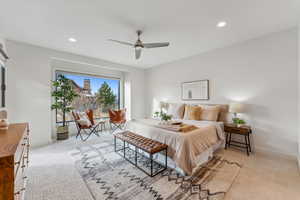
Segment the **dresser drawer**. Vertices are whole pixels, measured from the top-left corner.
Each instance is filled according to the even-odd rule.
[[[21,191],[25,190],[25,183],[27,178],[28,177],[22,174],[19,175],[21,176],[16,177],[14,184],[15,185],[14,192],[14,193],[16,196],[21,193]]]
[[[28,163],[27,165],[27,160],[23,155],[22,160],[22,161],[17,174],[15,176],[14,186],[15,185],[14,191],[14,195],[19,198],[15,198],[17,199],[23,199],[21,198],[26,189],[26,183],[28,178],[27,175]]]
[[[27,133],[26,132],[20,141],[16,151],[16,153],[14,157],[15,162],[14,165],[14,172],[15,176],[17,174],[19,169],[22,165],[22,159],[24,156],[28,157],[29,140],[29,137]]]
[[[24,189],[15,194],[14,195],[14,200],[24,200],[25,199],[25,195],[26,189],[25,187]]]

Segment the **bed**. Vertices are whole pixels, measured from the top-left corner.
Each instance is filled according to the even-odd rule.
[[[214,152],[220,148],[224,146],[225,140],[223,125],[225,120],[221,118],[228,111],[224,108],[220,113],[217,121],[193,120],[188,120],[179,118],[175,121],[179,121],[185,124],[193,125],[198,128],[187,133],[169,130],[161,127],[160,125],[160,121],[156,119],[134,119],[129,122],[127,126],[128,129],[133,132],[139,134],[143,136],[166,144],[169,146],[168,151],[168,166],[177,170],[180,174],[191,175],[196,168],[203,163],[208,161],[212,157]]]

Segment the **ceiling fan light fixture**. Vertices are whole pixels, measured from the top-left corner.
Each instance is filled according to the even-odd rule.
[[[143,48],[140,46],[135,46],[136,51],[137,50],[141,50]]]
[[[68,38],[69,43],[70,42],[73,43],[77,42],[77,39],[72,37]]]
[[[217,27],[219,28],[222,28],[227,26],[227,22],[225,21],[221,21],[217,23]]]
[[[137,32],[137,36],[138,36],[137,40],[133,45],[133,43],[116,40],[110,39],[108,40],[114,42],[121,44],[133,47],[135,51],[135,58],[136,60],[140,58],[141,57],[142,49],[145,48],[154,48],[165,47],[169,46],[170,43],[168,42],[150,43],[143,43],[140,38],[140,36],[142,33],[142,31],[138,30]]]

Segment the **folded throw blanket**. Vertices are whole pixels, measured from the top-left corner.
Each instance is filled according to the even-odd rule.
[[[161,125],[157,125],[157,127],[169,130],[171,131],[182,132],[184,133],[192,131],[196,129],[199,129],[199,127],[192,125],[187,124],[173,125],[167,125],[159,124]]]
[[[200,128],[193,125],[191,125],[183,124],[179,130],[179,131],[184,133],[189,132],[195,130]]]

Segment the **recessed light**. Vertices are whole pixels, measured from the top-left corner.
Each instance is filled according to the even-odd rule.
[[[221,21],[217,23],[217,27],[220,28],[222,28],[226,26],[227,24],[227,22],[223,21]]]
[[[68,39],[69,42],[73,42],[73,43],[77,42],[77,39],[71,37],[71,38]]]

